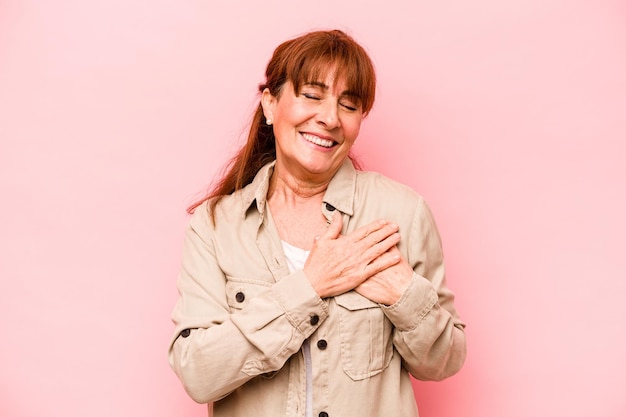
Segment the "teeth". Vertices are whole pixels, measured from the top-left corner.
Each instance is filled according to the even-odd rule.
[[[332,140],[328,140],[320,138],[316,136],[308,134],[302,134],[303,138],[308,141],[317,145],[328,148],[332,147],[334,143]]]

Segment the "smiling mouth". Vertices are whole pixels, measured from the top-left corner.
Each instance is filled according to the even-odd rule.
[[[330,148],[336,144],[337,142],[331,140],[325,139],[323,139],[317,136],[310,134],[305,133],[301,133],[302,137],[307,141],[322,147],[326,148]]]

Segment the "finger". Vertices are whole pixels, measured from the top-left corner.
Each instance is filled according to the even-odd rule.
[[[382,254],[376,258],[366,266],[365,271],[365,276],[370,277],[382,271],[399,263],[401,259],[401,255],[399,252],[391,251],[387,251]]]
[[[375,241],[363,251],[364,261],[368,263],[381,256],[387,252],[393,252],[392,249],[399,243],[400,239],[400,234],[396,232],[377,242]],[[398,256],[399,252],[395,252],[391,254],[394,256]]]
[[[399,228],[397,224],[391,223],[387,223],[382,227],[374,231],[362,239],[362,243],[367,247],[370,247],[386,239],[394,234],[398,233]]]
[[[342,217],[338,210],[334,210],[331,221],[328,227],[322,236],[323,238],[332,239],[336,239],[340,235],[342,227]]]
[[[380,219],[372,222],[357,229],[352,232],[348,235],[352,240],[356,242],[361,240],[384,227],[389,223],[385,220]]]

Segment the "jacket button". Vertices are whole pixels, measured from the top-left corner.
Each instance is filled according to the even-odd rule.
[[[327,348],[327,344],[326,340],[322,339],[317,342],[317,347],[321,350],[325,350]]]
[[[329,417],[328,413],[324,411],[323,411],[321,412],[320,412],[318,416],[321,417]]]
[[[236,301],[240,303],[242,303],[245,299],[245,294],[242,292],[237,292],[235,296]]]
[[[190,329],[185,329],[181,331],[180,336],[184,337],[182,338],[187,338],[190,334]]]
[[[318,324],[319,320],[319,316],[317,315],[312,315],[310,319],[310,324],[314,326]]]

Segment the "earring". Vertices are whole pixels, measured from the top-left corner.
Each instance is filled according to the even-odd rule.
[[[272,125],[272,120],[270,119],[266,119],[266,123],[269,127],[270,126]]]

